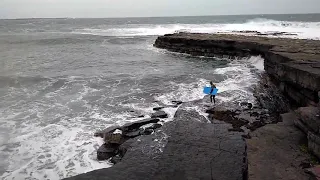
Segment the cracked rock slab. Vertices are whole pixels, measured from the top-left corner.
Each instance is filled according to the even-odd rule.
[[[247,158],[245,141],[238,132],[229,132],[230,125],[222,123],[220,124],[214,124],[204,123],[198,120],[203,117],[196,113],[192,114],[188,113],[192,118],[183,118],[188,111],[180,111],[179,115],[176,116],[174,121],[167,123],[153,134],[148,136],[140,136],[131,140],[130,145],[126,149],[125,155],[122,160],[112,167],[107,169],[102,169],[79,175],[68,179],[82,180],[80,179],[101,180],[128,180],[184,180],[191,179],[214,180],[238,180],[247,179]]]

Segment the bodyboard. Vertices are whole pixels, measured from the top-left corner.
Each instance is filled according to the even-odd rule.
[[[206,94],[210,94],[212,88],[210,87],[204,87],[203,93],[204,92]],[[211,94],[212,95],[216,95],[218,91],[217,87],[216,89],[215,87],[213,91]]]

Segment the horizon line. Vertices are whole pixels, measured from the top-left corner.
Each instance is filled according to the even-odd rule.
[[[228,14],[222,15],[224,14],[218,15],[183,15],[165,16],[133,16],[125,17],[127,16],[119,17],[78,17],[35,17],[17,18],[0,18],[0,20],[19,20],[38,19],[116,19],[135,18],[160,18],[179,17],[200,17],[219,16],[239,16],[266,15],[301,15],[316,14],[320,14],[320,13],[276,13],[272,14],[265,13],[261,14]]]

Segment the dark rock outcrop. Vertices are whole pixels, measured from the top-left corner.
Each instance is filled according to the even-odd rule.
[[[101,131],[99,131],[95,133],[94,134],[95,137],[99,137],[103,138],[104,136],[104,134],[112,132],[116,130],[116,129],[120,129],[122,127],[115,125],[113,126],[111,126]]]
[[[145,119],[126,124],[122,126],[113,126],[109,127],[102,131],[100,131],[94,134],[97,137],[103,138],[105,143],[98,148],[97,153],[97,160],[107,160],[111,157],[111,162],[116,163],[120,162],[125,153],[128,146],[133,142],[128,139],[134,138],[141,135],[148,135],[153,133],[155,129],[159,129],[162,125],[157,123],[160,119],[152,118],[148,118],[150,119]],[[141,128],[146,125],[150,125],[145,128]]]
[[[121,130],[125,131],[124,134],[138,130],[140,127],[146,125],[146,124],[155,123],[159,122],[160,120],[156,118],[147,118],[149,119],[144,119],[136,121],[129,123],[126,124],[121,127]]]
[[[154,111],[158,111],[164,108],[165,107],[159,106],[161,107],[157,107],[153,108]]]
[[[117,144],[112,144],[106,143],[99,147],[99,149],[97,151],[97,159],[100,160],[107,160],[111,157],[116,155],[118,150],[119,145]]]
[[[287,39],[281,38],[270,38],[254,36],[249,36],[225,34],[209,34],[187,33],[177,33],[175,34],[169,34],[158,37],[154,45],[154,46],[176,52],[187,53],[192,55],[209,56],[222,56],[227,55],[232,57],[241,56],[262,55],[265,59],[264,63],[266,72],[275,80],[284,93],[300,106],[304,106],[310,104],[315,105],[319,100],[317,94],[320,90],[320,68],[316,68],[320,65],[320,41],[312,40]]]
[[[168,116],[166,112],[162,111],[158,111],[154,113],[151,115],[151,118],[167,118]]]
[[[224,123],[212,124],[200,122],[198,119],[205,118],[196,113],[190,115],[194,118],[186,119],[182,117],[189,117],[190,114],[184,116],[185,110],[178,110],[181,117],[178,114],[173,121],[169,122],[149,136],[141,136],[128,140],[119,147],[119,156],[116,156],[110,160],[116,164],[110,168],[97,170],[67,179],[73,180],[90,179],[95,180],[99,179],[136,180],[158,180],[173,179],[177,180],[194,179],[213,179],[226,180],[241,179],[245,180],[248,176],[246,145],[244,140],[239,132],[229,132],[230,125]],[[118,161],[121,156],[121,162]]]

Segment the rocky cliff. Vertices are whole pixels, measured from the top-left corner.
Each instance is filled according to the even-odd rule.
[[[272,38],[253,36],[234,35],[228,34],[206,34],[184,33],[177,33],[158,37],[154,45],[156,47],[165,49],[176,52],[185,53],[193,55],[206,56],[226,56],[237,57],[255,55],[261,55],[265,60],[264,64],[266,72],[274,79],[284,93],[300,106],[311,105],[316,105],[319,101],[318,93],[320,92],[320,41],[310,40]]]

